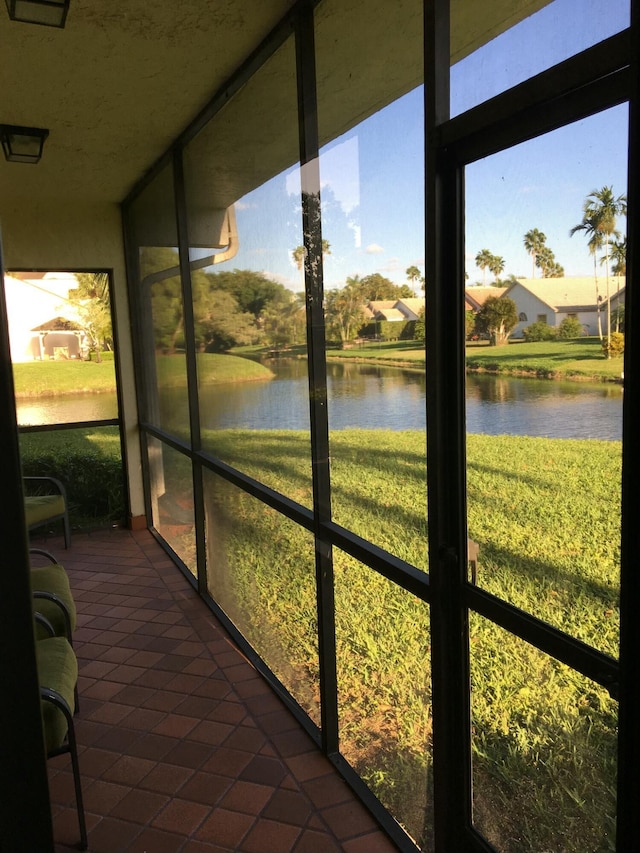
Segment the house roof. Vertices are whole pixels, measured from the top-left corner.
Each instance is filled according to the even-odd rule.
[[[403,298],[397,301],[396,305],[400,307],[400,309],[409,320],[417,319],[421,311],[425,309],[425,297],[416,297],[414,298]]]
[[[374,314],[378,311],[394,308],[398,300],[393,299],[391,300],[379,300],[371,301],[366,305]]]
[[[471,309],[477,311],[481,309],[485,302],[490,297],[495,297],[499,298],[506,293],[508,287],[492,287],[479,286],[465,289],[465,300]]]
[[[567,311],[584,311],[595,310],[598,304],[597,295],[602,296],[601,303],[606,303],[606,281],[604,276],[598,277],[598,294],[596,294],[595,280],[593,276],[585,277],[571,277],[540,279],[521,279],[509,287],[506,295],[510,295],[511,291],[519,285],[527,290],[534,296],[554,310]],[[609,276],[609,295],[612,300],[625,286],[625,277]],[[618,279],[621,284],[618,288]]]
[[[396,308],[386,308],[386,309],[377,311],[375,316],[379,319],[390,321],[399,321],[406,320],[407,316],[400,310]]]

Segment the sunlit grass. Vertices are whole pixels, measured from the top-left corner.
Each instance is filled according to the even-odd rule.
[[[16,397],[38,397],[84,393],[116,392],[115,362],[111,359],[100,362],[76,360],[54,361],[38,361],[13,364],[14,385]],[[268,368],[256,361],[228,354],[198,353],[197,358],[199,383],[206,385],[239,381],[270,380],[274,375]],[[173,355],[157,355],[156,368],[159,382],[163,388],[186,387],[186,362],[184,352]]]
[[[17,397],[42,397],[60,394],[79,394],[109,392],[115,392],[116,386],[114,361],[106,360],[99,363],[93,361],[70,360],[66,361],[37,361],[13,364],[13,370],[15,393]]]
[[[466,355],[467,368],[501,373],[530,374],[542,377],[578,379],[594,379],[619,381],[623,370],[623,357],[605,359],[602,350],[602,343],[598,337],[590,337],[567,341],[538,342],[532,343],[513,341],[508,346],[496,347],[468,347]]]
[[[469,436],[468,449],[469,534],[480,544],[478,585],[615,657],[618,645],[620,443],[612,442],[554,440],[504,436]],[[607,692],[507,633],[476,620],[472,632],[474,752],[477,814],[489,814],[506,838],[503,849],[517,853],[537,849],[562,849],[570,853],[612,849],[617,708]],[[381,799],[415,838],[429,835],[418,807],[429,774],[431,729],[429,607],[335,548],[341,748]],[[343,524],[419,567],[424,559],[425,532],[419,528],[423,495],[424,434],[347,430],[332,434],[332,487]],[[288,645],[283,624],[297,614],[315,614],[312,587],[295,580],[296,544],[284,540],[255,502],[237,492],[216,510],[229,518],[226,551],[230,580],[245,621],[259,620],[261,639],[270,635],[275,658],[286,658],[300,672],[316,644],[315,623],[309,617],[307,639],[300,641],[301,626],[297,615],[296,643]],[[270,453],[268,464],[269,479],[286,496],[308,479],[286,450],[286,432],[229,431],[212,432],[207,441],[224,458],[260,480],[267,474],[256,450],[264,436],[281,449],[281,468]],[[295,573],[274,593],[274,568],[284,561]],[[418,658],[420,676],[400,677]],[[392,467],[399,454],[416,463]],[[247,535],[253,544],[251,564],[247,567]],[[315,669],[308,674],[310,685],[318,681]],[[391,468],[379,470],[382,459],[391,461]],[[244,520],[238,528],[231,523],[235,515]],[[252,589],[250,605],[246,604],[246,588]],[[370,499],[376,491],[384,506]]]

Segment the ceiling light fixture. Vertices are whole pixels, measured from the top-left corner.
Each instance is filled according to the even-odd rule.
[[[6,160],[12,162],[30,163],[35,164],[41,159],[44,143],[49,134],[47,129],[8,125],[2,124],[0,128],[0,141]]]
[[[69,7],[70,0],[6,0],[10,20],[38,24],[60,28],[64,27]]]

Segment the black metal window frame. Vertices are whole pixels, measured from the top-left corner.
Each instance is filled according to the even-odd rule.
[[[639,385],[636,289],[640,139],[639,2],[632,0],[632,27],[450,120],[449,115],[449,0],[425,0],[425,122],[427,286],[427,420],[429,576],[331,520],[326,411],[326,373],[322,308],[322,245],[317,164],[319,149],[316,107],[313,12],[319,0],[301,0],[123,202],[136,363],[143,363],[142,323],[136,289],[137,247],[130,241],[127,208],[163,168],[172,165],[183,299],[191,434],[188,444],[147,421],[140,422],[146,499],[150,519],[149,470],[145,460],[147,440],[159,440],[192,462],[198,571],[196,580],[157,530],[153,532],[248,655],[402,850],[415,851],[414,844],[339,753],[332,562],[332,547],[339,548],[423,600],[431,609],[432,650],[435,846],[438,853],[494,850],[472,824],[468,618],[472,610],[607,688],[619,700],[618,852],[640,850],[640,731],[640,685],[634,671],[636,649],[640,648],[640,579],[634,569],[639,549],[637,484],[640,480],[640,453],[636,440]],[[620,657],[617,661],[467,582],[467,564],[464,363],[464,255],[464,168],[471,162],[623,102],[629,102],[628,239],[622,505]],[[201,450],[188,245],[188,226],[181,150],[292,34],[296,41],[300,163],[307,166],[302,192],[309,371],[313,390],[311,408],[314,507],[312,511]],[[204,540],[203,472],[206,468],[314,534],[316,551],[322,726],[315,725],[207,592]],[[144,384],[138,383],[141,411],[145,411]]]

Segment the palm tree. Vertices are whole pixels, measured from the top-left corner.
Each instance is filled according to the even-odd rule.
[[[595,287],[598,321],[598,333],[601,341],[603,337],[601,324],[600,307],[601,298],[599,292],[597,270],[597,252],[601,249],[603,242],[603,237],[597,227],[597,223],[595,217],[591,216],[587,217],[585,212],[582,222],[575,226],[570,231],[570,237],[581,230],[588,238],[587,244],[589,251],[593,258]]]
[[[611,270],[616,277],[617,285],[617,293],[619,293],[620,287],[620,276],[626,276],[626,257],[627,239],[625,235],[621,240],[615,240],[610,244],[609,259],[613,262]],[[616,327],[616,331],[619,331],[620,311],[618,310],[615,317]],[[603,263],[604,257],[601,261]]]
[[[546,235],[538,229],[534,228],[529,230],[524,236],[524,246],[526,250],[532,257],[532,278],[535,278],[535,268],[537,265],[537,257],[545,245],[546,241]]]
[[[478,252],[475,258],[476,266],[483,271],[483,285],[486,284],[486,269],[490,269],[493,257],[492,253],[487,249],[483,249]]]
[[[505,266],[505,262],[503,257],[493,255],[489,264],[489,268],[492,273],[495,277],[497,282],[498,277],[503,271]]]
[[[420,269],[415,265],[411,265],[406,270],[406,275],[408,279],[411,283],[412,288],[415,294],[415,282],[421,279]]]
[[[292,250],[292,257],[299,271],[302,271],[306,254],[305,246],[301,245]],[[330,243],[326,239],[322,239],[322,250],[323,258],[331,253]]]
[[[583,224],[587,223],[591,229],[601,237],[597,248],[604,246],[604,259],[606,274],[607,304],[607,340],[610,344],[610,309],[609,276],[609,247],[612,236],[618,236],[616,229],[616,221],[618,216],[626,215],[627,207],[627,200],[625,195],[614,196],[612,186],[605,186],[598,190],[592,190],[585,199],[583,210]],[[570,233],[572,234],[578,230],[588,230],[579,226],[575,226]],[[609,358],[609,346],[606,353]]]

